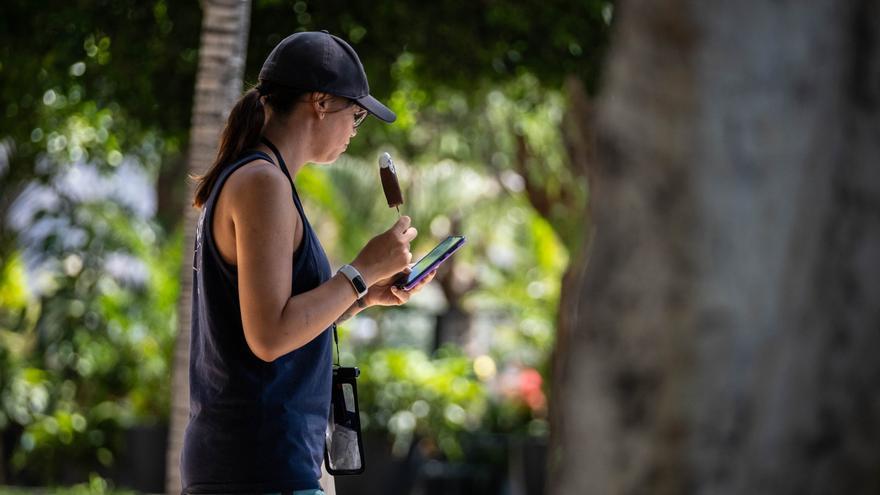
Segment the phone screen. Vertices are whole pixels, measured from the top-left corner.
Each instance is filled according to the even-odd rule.
[[[441,263],[445,258],[449,256],[463,243],[465,238],[462,236],[450,236],[440,243],[431,251],[417,262],[413,267],[407,278],[398,282],[397,286],[408,287],[416,282],[424,276],[428,272]]]

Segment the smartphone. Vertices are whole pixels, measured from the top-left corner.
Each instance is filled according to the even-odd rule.
[[[415,264],[409,274],[403,275],[395,282],[395,286],[408,292],[433,270],[441,264],[462,246],[466,241],[465,236],[449,236]]]

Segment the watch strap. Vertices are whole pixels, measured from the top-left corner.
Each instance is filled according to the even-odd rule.
[[[350,282],[356,293],[359,302],[367,293],[368,289],[364,279],[357,269],[350,265],[348,264],[342,266],[339,270]]]

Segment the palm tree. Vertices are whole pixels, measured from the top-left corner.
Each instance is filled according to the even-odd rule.
[[[215,155],[219,137],[228,112],[241,93],[251,9],[251,0],[202,0],[203,19],[188,159],[188,171],[194,175],[202,174],[209,167]],[[183,435],[188,419],[189,402],[188,375],[194,229],[198,211],[190,205],[194,192],[194,183],[189,181],[184,216],[184,252],[181,274],[181,288],[178,309],[178,332],[173,365],[172,401],[168,448],[166,459],[166,493],[179,494],[181,489],[179,461]]]

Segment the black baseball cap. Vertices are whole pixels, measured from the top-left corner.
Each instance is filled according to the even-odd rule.
[[[367,78],[362,63],[353,48],[342,39],[325,31],[295,33],[282,40],[271,52],[264,63],[259,74],[259,79],[304,91],[317,91],[352,99],[369,112],[381,120],[390,123],[396,121],[396,115],[390,109],[370,95]]]

